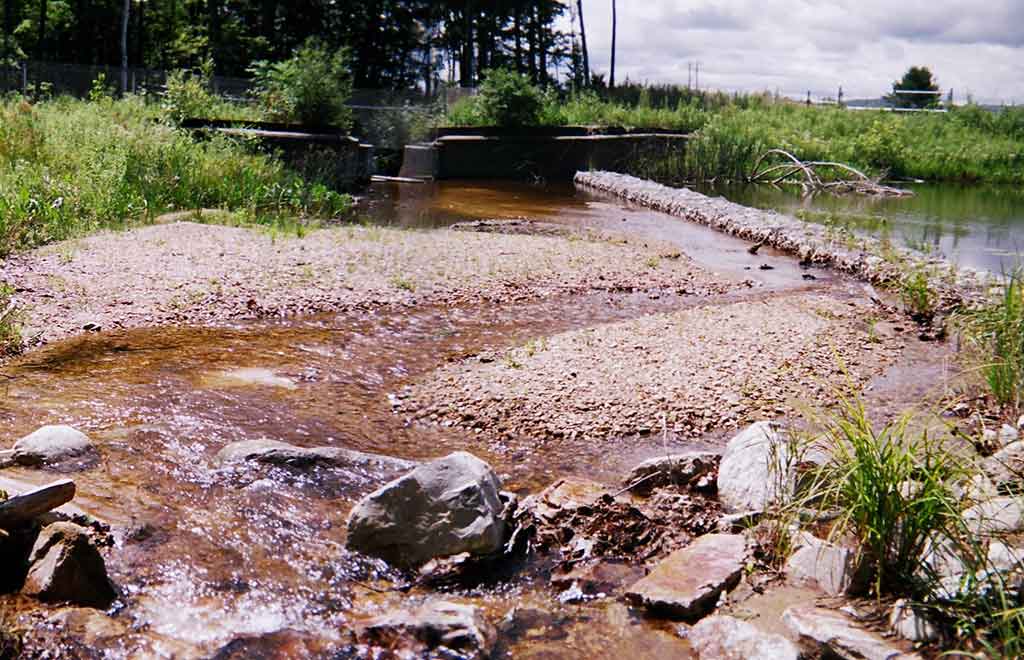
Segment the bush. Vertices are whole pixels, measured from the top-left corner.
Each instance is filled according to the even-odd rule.
[[[273,63],[262,61],[254,63],[250,70],[255,79],[257,99],[269,117],[281,122],[295,122],[307,125],[328,125],[346,129],[350,127],[352,119],[351,110],[345,105],[352,93],[352,81],[347,51],[343,49],[332,52],[316,40],[311,38],[289,60]]]
[[[480,119],[486,123],[498,126],[518,127],[539,125],[542,105],[542,93],[526,76],[506,69],[493,69],[486,72],[484,81],[475,100]]]
[[[169,73],[166,80],[163,104],[163,109],[172,121],[176,123],[192,118],[213,118],[213,108],[219,104],[219,99],[210,92],[210,82],[212,71],[212,61],[208,60],[203,67],[196,71],[180,70]]]

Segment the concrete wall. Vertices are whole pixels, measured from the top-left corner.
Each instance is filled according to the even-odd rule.
[[[636,163],[644,159],[659,159],[684,150],[688,136],[680,134],[664,133],[581,134],[576,128],[567,135],[552,134],[552,129],[544,129],[540,134],[444,134],[431,144],[407,146],[401,176],[443,179],[466,178],[571,180],[577,171],[599,170],[629,172]]]

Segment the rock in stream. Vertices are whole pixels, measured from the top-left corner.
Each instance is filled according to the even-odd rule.
[[[505,537],[504,506],[499,496],[500,482],[488,464],[467,452],[457,452],[423,465],[368,495],[353,508],[348,521],[348,548],[381,558],[396,566],[407,567],[418,566],[434,558],[466,553],[481,555],[495,553],[502,548]]]

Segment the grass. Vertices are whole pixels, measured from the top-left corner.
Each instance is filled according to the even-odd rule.
[[[1007,276],[1000,295],[994,302],[978,309],[963,311],[957,319],[965,337],[973,349],[974,356],[990,392],[1001,406],[1009,406],[1014,411],[1019,412],[1021,405],[1021,390],[1024,385],[1024,271],[1018,270]]]
[[[828,456],[825,462],[805,472],[795,495],[776,512],[767,542],[775,544],[767,561],[779,567],[789,552],[790,526],[809,510],[830,514],[831,523],[806,523],[819,535],[825,530],[832,541],[857,549],[859,577],[865,593],[883,601],[903,596],[947,634],[943,648],[958,648],[976,657],[1018,657],[1024,650],[1024,608],[1012,579],[989,555],[990,538],[978,535],[963,520],[961,511],[975,502],[978,494],[957,491],[978,474],[977,466],[944,446],[941,439],[915,427],[913,413],[906,413],[884,425],[874,424],[860,401],[844,397],[836,409],[811,416],[817,435],[799,440],[795,456]],[[950,580],[928,556],[938,552],[962,566],[963,574],[951,587]]]
[[[16,97],[0,102],[0,254],[79,236],[104,228],[123,228],[143,223],[167,211],[212,207],[234,212],[250,223],[269,224],[298,217],[333,217],[348,211],[350,198],[306,181],[273,158],[251,152],[243,145],[220,136],[202,142],[165,121],[161,109],[136,98],[85,101],[63,98],[35,103]]]
[[[695,133],[684,154],[674,155],[657,163],[641,163],[636,166],[669,183],[713,179],[743,180],[760,154],[771,148],[784,148],[803,160],[840,161],[877,176],[908,177],[934,181],[1024,183],[1024,109],[1011,108],[995,114],[975,106],[958,107],[946,114],[851,111],[836,107],[810,107],[765,95],[728,96],[695,92],[687,95],[660,95],[641,90],[618,101],[606,101],[589,92],[562,98],[551,92],[543,94],[540,125],[583,125],[670,129]],[[483,118],[471,96],[451,108],[445,122],[452,125],[481,125]]]

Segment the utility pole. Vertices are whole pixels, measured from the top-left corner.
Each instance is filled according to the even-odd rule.
[[[699,76],[700,70],[701,62],[697,61],[694,66],[695,74],[695,87],[699,92],[700,88]]]
[[[692,62],[688,62],[688,79],[687,88],[688,90],[692,88],[692,84],[693,66]]]
[[[609,84],[609,88],[614,88],[615,84],[616,43],[617,29],[617,11],[616,0],[612,0],[612,31],[611,54],[611,62]]]
[[[591,83],[591,77],[589,60],[589,56],[583,10],[583,0],[577,0],[577,8],[579,20],[581,36],[583,66],[585,74],[584,87],[589,87]]]

